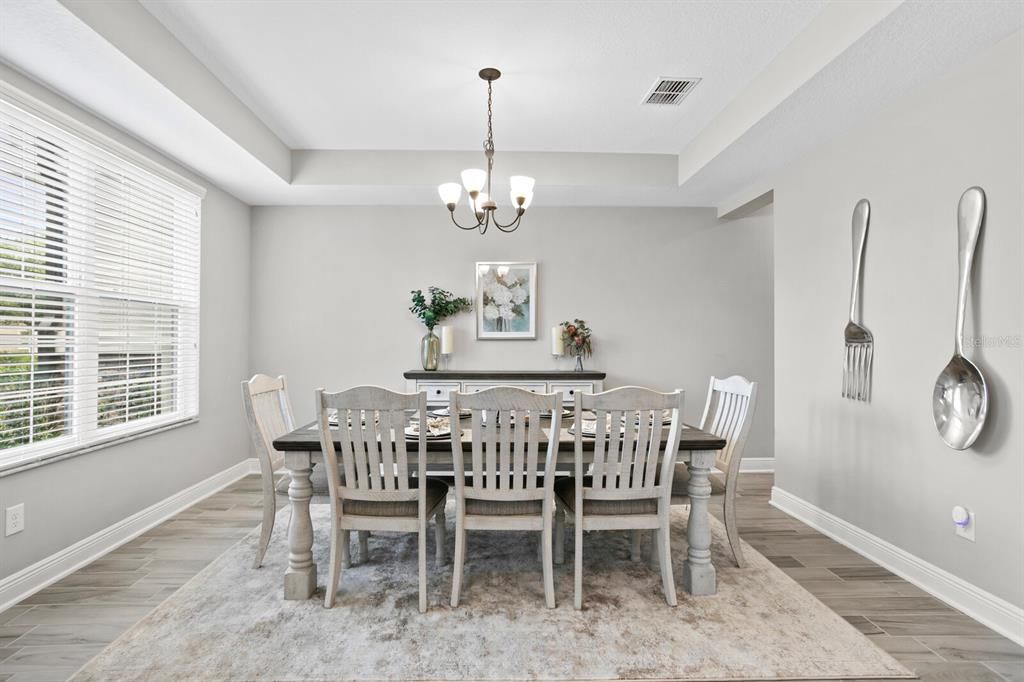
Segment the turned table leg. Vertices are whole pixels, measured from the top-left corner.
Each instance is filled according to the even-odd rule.
[[[711,537],[708,504],[711,493],[709,474],[714,463],[715,451],[692,451],[688,466],[690,477],[688,488],[690,503],[690,510],[687,530],[688,556],[684,562],[682,578],[684,589],[691,594],[696,596],[716,594],[716,575],[715,568],[711,561]]]
[[[291,508],[291,516],[288,531],[288,544],[289,548],[288,565],[284,578],[284,598],[288,600],[309,599],[315,591],[317,584],[317,566],[313,559],[313,531],[310,513],[310,502],[313,490],[310,478],[312,469],[311,452],[286,452],[285,465],[289,472],[291,480],[288,489],[288,495]]]

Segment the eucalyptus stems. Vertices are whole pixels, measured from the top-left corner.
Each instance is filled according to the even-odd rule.
[[[434,286],[428,286],[429,302],[420,289],[411,291],[411,305],[409,310],[418,317],[431,333],[435,326],[448,317],[472,309],[472,303],[469,299],[462,297],[455,297],[453,293]]]

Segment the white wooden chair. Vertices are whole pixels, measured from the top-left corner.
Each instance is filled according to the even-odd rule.
[[[731,550],[738,567],[744,567],[745,563],[742,553],[736,518],[735,502],[741,459],[755,410],[758,384],[738,375],[724,379],[711,377],[705,406],[700,428],[726,440],[726,446],[716,456],[715,467],[724,473],[724,482],[718,474],[710,477],[712,499],[722,500],[724,521]],[[672,485],[672,504],[689,504],[688,492],[689,474],[685,464],[679,464],[676,469]]]
[[[575,476],[557,482],[554,487],[557,502],[574,520],[575,546],[574,604],[576,609],[582,609],[583,530],[656,530],[654,545],[660,562],[665,600],[671,607],[677,604],[670,549],[670,507],[671,481],[679,444],[684,392],[662,393],[639,387],[623,387],[592,395],[577,392],[575,402]],[[595,412],[593,463],[589,475],[584,477],[584,410]],[[668,435],[664,435],[666,410],[670,411]]]
[[[284,455],[273,448],[272,441],[294,429],[293,415],[284,375],[275,378],[262,374],[256,374],[250,380],[241,382],[244,405],[250,432],[261,470],[263,497],[263,514],[260,538],[253,568],[259,568],[265,555],[271,537],[276,516],[276,492],[288,484],[289,478],[286,472],[275,482],[275,474],[283,465]]]
[[[426,393],[404,394],[373,386],[362,386],[335,393],[316,390],[318,422],[328,484],[332,519],[330,561],[325,600],[325,608],[333,607],[341,577],[342,565],[349,566],[350,530],[418,532],[419,552],[419,611],[427,610],[426,578],[426,535],[428,518],[435,517],[436,563],[444,564],[445,508],[448,486],[439,480],[423,476],[411,477],[405,430],[408,424],[406,411],[416,411],[421,427],[427,424]],[[421,428],[415,444],[414,468],[418,472],[426,472],[426,448],[425,429]],[[337,410],[338,429],[330,429],[329,412]],[[340,443],[343,477],[337,462],[335,440]]]
[[[520,530],[541,531],[542,545],[541,555],[546,607],[555,608],[552,544],[554,505],[553,490],[561,417],[562,393],[538,394],[519,388],[500,386],[472,394],[450,393],[450,414],[459,414],[459,410],[469,410],[471,414],[472,473],[467,477],[465,470],[462,438],[452,438],[452,448],[457,506],[454,566],[451,606],[458,606],[466,552],[467,530]],[[542,429],[550,425],[550,436],[543,462],[538,461]],[[545,410],[552,413],[550,421],[540,416]],[[538,464],[543,466],[542,477]]]

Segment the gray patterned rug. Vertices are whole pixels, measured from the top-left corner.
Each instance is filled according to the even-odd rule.
[[[737,570],[726,554],[724,528],[713,519],[714,557],[720,579],[716,596],[693,598],[678,587],[679,607],[665,606],[658,572],[644,563],[629,562],[629,536],[623,532],[589,533],[585,538],[584,611],[572,609],[572,550],[567,550],[566,565],[556,567],[557,609],[545,609],[536,533],[471,532],[461,606],[450,609],[451,564],[438,571],[429,560],[429,612],[417,612],[416,536],[383,534],[370,537],[370,561],[345,571],[336,607],[323,609],[329,510],[323,505],[313,505],[320,584],[315,600],[288,603],[282,599],[282,576],[286,563],[286,517],[280,519],[263,568],[250,569],[257,532],[233,547],[80,670],[74,680],[459,680],[586,679],[757,680],[915,677],[910,672],[750,547],[744,547],[749,567]],[[675,509],[673,539],[678,583],[685,550],[686,507]],[[451,558],[453,533],[449,533],[447,551]],[[433,557],[433,532],[427,547]]]

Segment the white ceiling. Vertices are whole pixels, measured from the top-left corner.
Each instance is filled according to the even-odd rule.
[[[1024,3],[1018,0],[989,2],[974,0],[970,2],[911,0],[904,3],[761,120],[683,185],[683,195],[691,201],[717,197],[715,203],[753,186],[766,189],[773,174],[806,153],[898,101],[902,96],[964,63],[1024,26]]]
[[[1024,2],[996,0],[873,0],[816,0],[477,2],[351,2],[258,0],[0,0],[0,79],[13,68],[149,144],[250,204],[439,205],[435,187],[478,159],[485,123],[485,86],[475,74],[481,66],[497,66],[506,74],[495,85],[496,184],[517,171],[538,177],[535,206],[735,206],[771,188],[771,179],[785,164],[886,107],[917,86],[943,74],[1024,25]],[[704,79],[680,107],[640,107],[641,98],[657,76],[698,76]]]
[[[506,2],[322,2],[271,0],[235,2],[142,0],[142,4],[293,149],[478,150],[484,135],[486,87],[476,74],[485,65],[500,68],[504,75],[495,85],[495,141],[499,150],[677,154],[818,12],[824,0],[757,0],[665,2],[616,1]],[[680,107],[642,107],[639,103],[656,78],[663,75],[704,78]]]

